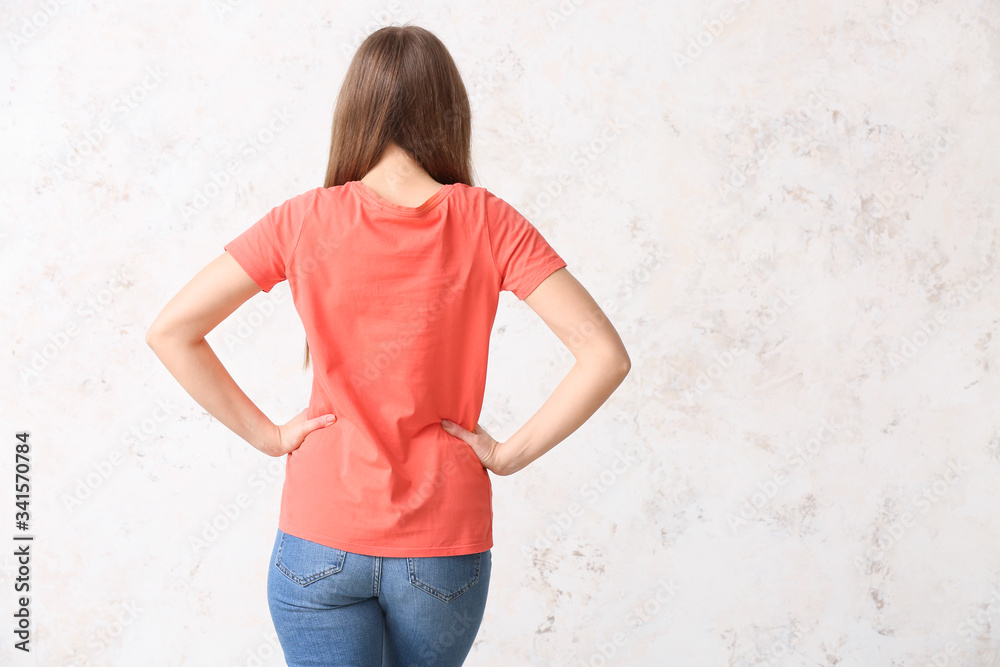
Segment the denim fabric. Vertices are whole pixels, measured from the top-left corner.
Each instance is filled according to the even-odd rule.
[[[462,665],[472,646],[484,614],[491,571],[491,551],[467,555],[434,557],[376,557],[335,549],[277,530],[268,570],[267,593],[271,616],[288,666],[411,667],[425,666],[446,667]]]

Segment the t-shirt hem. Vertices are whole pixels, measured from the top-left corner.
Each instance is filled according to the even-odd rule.
[[[359,544],[329,537],[329,536],[293,526],[283,521],[279,521],[279,527],[283,532],[337,549],[361,555],[392,557],[426,557],[460,555],[465,555],[484,552],[494,547],[492,537],[482,542],[464,545],[431,547],[398,547],[376,546],[368,544]]]
[[[518,299],[523,300],[533,292],[541,282],[557,270],[561,268],[567,267],[567,263],[561,258],[558,259],[554,258],[540,268],[535,272],[531,274],[530,279],[525,282],[525,287],[513,292]]]
[[[274,285],[264,278],[263,275],[252,262],[250,258],[243,254],[242,248],[241,250],[233,243],[224,245],[223,250],[229,253],[241,266],[262,291],[267,293]]]

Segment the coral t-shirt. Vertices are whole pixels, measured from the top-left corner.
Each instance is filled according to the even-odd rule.
[[[443,431],[441,419],[448,419],[473,432],[481,412],[486,380],[489,342],[501,291],[506,290],[523,300],[549,275],[566,264],[538,230],[508,203],[481,187],[449,183],[418,207],[405,207],[386,201],[358,180],[338,186],[313,188],[278,205],[224,247],[265,292],[286,278],[309,345],[313,376],[308,418],[334,413],[338,421],[309,434],[299,448],[287,454],[278,527],[284,532],[338,549],[374,556],[417,557],[475,554],[492,548],[492,490],[488,471],[465,442]]]

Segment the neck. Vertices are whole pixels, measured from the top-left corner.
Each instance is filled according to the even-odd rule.
[[[378,163],[360,180],[379,195],[391,200],[424,199],[444,185],[434,180],[422,167],[397,145],[391,143],[383,153]]]

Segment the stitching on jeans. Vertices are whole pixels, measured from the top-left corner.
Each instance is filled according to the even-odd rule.
[[[475,572],[471,581],[462,588],[450,594],[446,594],[420,581],[416,578],[415,565],[415,560],[411,557],[407,559],[410,584],[445,602],[449,602],[457,598],[477,584],[479,580],[482,562],[482,555],[480,552],[477,559]]]
[[[346,553],[342,550],[335,550],[340,552],[340,558],[339,563],[314,574],[309,577],[304,577],[291,571],[280,559],[285,539],[288,535],[282,535],[275,561],[275,566],[292,581],[301,586],[306,586],[320,579],[343,570]]]

